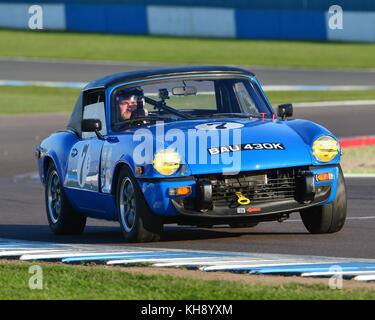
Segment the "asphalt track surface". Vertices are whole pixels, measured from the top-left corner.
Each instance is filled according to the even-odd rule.
[[[344,228],[336,234],[318,235],[312,235],[307,232],[300,220],[298,213],[293,213],[290,219],[282,223],[274,222],[260,223],[257,227],[246,229],[233,229],[220,226],[208,229],[201,228],[170,225],[165,226],[161,241],[156,243],[130,244],[142,247],[183,249],[257,253],[268,253],[357,258],[375,258],[374,244],[375,238],[374,230],[375,226],[374,208],[375,204],[375,179],[365,178],[346,179],[348,195],[348,217]],[[119,225],[116,223],[89,219],[84,234],[77,236],[56,236],[51,233],[47,224],[44,206],[44,193],[41,184],[34,180],[23,179],[16,182],[9,178],[0,178],[0,237],[22,240],[45,241],[61,243],[93,244],[115,246],[124,245]]]
[[[166,226],[161,241],[156,243],[136,244],[143,247],[188,249],[242,252],[292,254],[357,258],[375,258],[375,252],[373,244],[375,239],[375,179],[371,178],[346,178],[348,197],[348,218],[343,230],[339,233],[327,235],[312,235],[307,232],[300,219],[298,213],[292,214],[290,219],[282,223],[274,222],[262,223],[252,229],[235,229],[219,227],[209,229],[171,225]],[[37,180],[29,178],[31,174],[37,170],[33,151],[40,141],[54,131],[65,127],[69,114],[55,114],[53,115],[34,115],[0,116],[0,237],[25,240],[114,245],[124,245],[119,225],[113,222],[89,219],[84,233],[79,236],[54,236],[49,229],[45,213],[43,187]],[[40,61],[0,59],[1,78],[11,80],[68,81],[87,82],[110,73],[145,68],[160,67],[145,64],[91,63]],[[330,130],[339,137],[344,137],[375,134],[373,123],[375,116],[375,106],[348,106],[336,107],[295,108],[295,117],[307,119],[321,124]],[[347,71],[288,69],[248,68],[256,73],[264,85],[374,85],[375,71],[345,70]]]
[[[45,81],[82,82],[89,82],[103,76],[115,73],[154,68],[170,67],[173,65],[163,64],[133,63],[107,62],[60,60],[48,60],[13,58],[0,58],[0,68],[1,72],[0,77],[3,80]],[[375,70],[351,70],[288,68],[279,68],[240,66],[255,73],[260,81],[262,85],[317,85],[321,86],[332,85],[375,85]]]
[[[375,251],[373,250],[375,221],[375,178],[354,178],[346,180],[348,191],[348,218],[343,230],[337,234],[325,235],[312,235],[307,232],[300,219],[298,213],[292,214],[290,219],[282,223],[274,222],[262,223],[252,229],[234,229],[219,227],[209,229],[171,225],[166,226],[161,242],[140,244],[136,246],[149,247],[242,252],[292,254],[356,258],[375,258]],[[43,186],[36,180],[30,178],[31,173],[36,172],[35,148],[42,139],[58,129],[64,127],[69,116],[68,114],[57,114],[53,115],[38,115],[0,116],[0,237],[6,238],[67,243],[80,243],[118,245],[124,245],[118,223],[89,219],[84,233],[79,236],[54,236],[49,229],[45,215]],[[349,135],[354,135],[348,128],[349,119],[343,119],[337,130],[343,126]],[[298,112],[307,114],[308,109],[302,107]],[[320,113],[324,109],[317,108]],[[337,118],[332,124],[337,124]],[[334,113],[336,107],[332,107]]]

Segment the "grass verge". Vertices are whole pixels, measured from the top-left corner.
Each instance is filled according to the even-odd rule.
[[[275,105],[285,103],[315,102],[338,101],[344,101],[367,100],[375,100],[375,90],[374,89],[370,90],[332,90],[324,91],[271,91],[265,93],[272,104]]]
[[[375,173],[375,146],[360,146],[362,147],[345,148],[343,151],[343,155],[341,159],[341,165],[343,169],[344,173],[353,173],[357,174],[359,173],[364,174]]]
[[[31,263],[6,263],[0,265],[0,300],[8,300],[46,299],[51,300],[60,299],[69,300],[74,299],[86,300],[90,299],[115,300],[119,299],[134,300],[275,300],[297,300],[364,299],[368,300],[375,299],[375,290],[332,290],[326,285],[312,285],[292,283],[276,285],[247,284],[224,280],[201,280],[163,275],[150,275],[135,273],[104,267],[97,267],[93,268],[87,267],[69,266],[54,264],[42,264],[43,280],[43,289],[29,289],[30,275],[29,270]]]
[[[12,87],[14,86],[0,86],[0,114],[14,114],[44,113],[67,112],[72,112],[75,103],[80,92],[80,89],[34,86]]]
[[[209,39],[124,35],[99,34],[89,33],[68,33],[33,31],[0,30],[0,51],[2,56],[15,57],[44,58],[71,59],[102,60],[161,63],[218,64],[287,67],[330,68],[375,68],[375,44],[295,41],[273,41],[238,39]]]
[[[0,86],[0,114],[16,114],[39,113],[71,112],[81,89],[67,88],[61,88],[37,86],[24,86],[20,87],[12,86]],[[328,101],[357,100],[375,100],[375,90],[361,90],[353,91],[272,91],[266,92],[268,98],[273,105],[286,103]]]

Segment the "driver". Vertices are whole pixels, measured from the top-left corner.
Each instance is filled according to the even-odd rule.
[[[144,102],[143,93],[141,89],[134,89],[129,91],[125,91],[119,94],[116,99],[118,107],[119,115],[119,120],[121,121],[130,119],[136,117],[147,116],[147,112],[144,108]]]

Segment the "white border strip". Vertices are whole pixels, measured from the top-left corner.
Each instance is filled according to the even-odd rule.
[[[81,89],[87,85],[89,83],[81,82],[71,82],[49,81],[29,81],[7,80],[0,80],[0,86],[35,86],[51,87],[64,88],[77,88]]]
[[[223,264],[206,267],[202,267],[198,269],[205,271],[220,271],[236,269],[243,268],[252,268],[275,267],[295,266],[304,265],[309,265],[313,266],[317,264],[330,264],[341,263],[332,258],[332,260],[324,261],[320,261],[310,262],[307,260],[301,260],[285,263],[286,261],[281,260],[279,261],[274,261],[273,263],[265,264],[261,263],[263,262],[255,263],[240,264],[234,265],[227,265]]]
[[[312,277],[331,276],[335,275],[339,276],[342,275],[346,275],[350,276],[350,275],[354,276],[359,275],[372,275],[372,277],[375,277],[375,271],[367,271],[363,270],[363,271],[340,271],[332,272],[334,271],[328,272],[312,272],[302,273],[301,276],[304,277]]]
[[[193,265],[214,265],[219,262],[223,262],[223,257],[190,257],[188,258],[143,258],[131,259],[115,260],[111,260],[107,262],[108,265],[136,263],[141,262],[153,264],[155,266],[170,266]],[[239,262],[244,262],[244,260],[233,260],[225,261],[224,262],[230,262],[230,263],[234,262],[238,263]]]
[[[375,178],[375,174],[345,174],[344,172],[344,178]]]
[[[104,251],[81,251],[77,253],[77,251],[73,248],[72,247],[71,251],[58,253],[32,254],[22,255],[19,260],[32,260],[55,259],[60,259],[78,257],[86,257],[90,256],[91,257],[108,255],[119,254],[133,254],[141,252],[139,251],[110,251],[112,250]],[[142,253],[144,253],[143,250]]]
[[[295,103],[294,102],[293,107],[301,108],[308,107],[333,107],[354,106],[375,106],[375,100],[353,100],[351,101],[331,101],[311,102],[307,102]]]
[[[362,90],[370,90],[375,89],[375,86],[355,85],[331,85],[327,86],[311,85],[264,85],[262,87],[264,91],[331,91]]]
[[[33,254],[44,254],[47,252],[53,253],[64,252],[63,250],[59,251],[60,250],[48,249],[35,249],[33,250],[21,249],[19,250],[4,250],[0,251],[0,258],[10,256],[20,256],[28,254],[32,255]]]
[[[361,275],[354,277],[354,280],[361,281],[375,281],[375,275]]]

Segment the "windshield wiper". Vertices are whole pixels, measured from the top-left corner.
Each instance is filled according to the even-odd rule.
[[[168,106],[164,101],[157,101],[145,96],[144,98],[146,103],[153,105],[155,108],[162,109],[173,114],[186,119],[191,119],[193,118],[184,113],[173,108]]]
[[[258,115],[249,114],[233,113],[210,113],[206,114],[202,114],[197,117],[205,117],[207,116],[219,118],[227,118],[231,117],[238,118],[262,118]]]
[[[240,113],[216,113],[213,115],[223,117],[234,117],[245,118],[249,118],[251,115]]]

